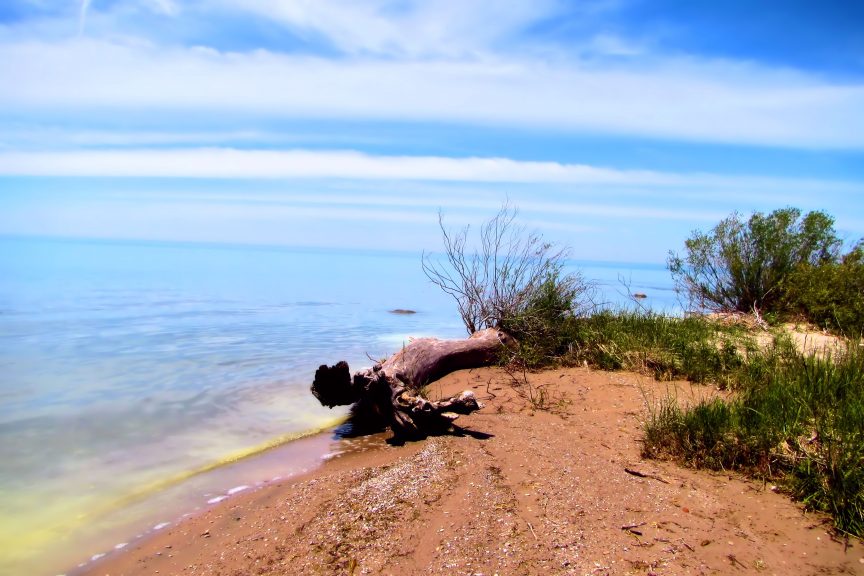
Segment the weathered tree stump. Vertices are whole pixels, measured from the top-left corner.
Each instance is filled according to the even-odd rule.
[[[348,364],[343,360],[332,366],[322,365],[316,372],[311,391],[322,404],[331,408],[338,405],[354,405],[355,410],[379,420],[383,424],[389,425],[397,438],[419,438],[449,430],[460,414],[468,414],[482,407],[471,390],[439,401],[430,401],[422,396],[423,387],[456,370],[490,365],[497,360],[503,348],[510,346],[513,340],[505,333],[491,328],[476,332],[465,340],[441,340],[433,338],[416,339],[385,361],[350,375]]]

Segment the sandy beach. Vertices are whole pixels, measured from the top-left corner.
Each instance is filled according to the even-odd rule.
[[[481,411],[458,420],[465,432],[396,446],[386,444],[387,433],[370,438],[372,448],[340,454],[310,473],[236,495],[137,544],[69,574],[92,576],[150,575],[441,574],[683,575],[688,574],[864,574],[864,545],[858,540],[843,541],[832,535],[827,517],[803,512],[801,507],[767,485],[730,474],[688,470],[673,463],[641,460],[639,440],[648,405],[673,390],[682,402],[719,391],[682,382],[660,383],[640,375],[571,368],[532,374],[521,384],[503,370],[489,368],[457,372],[432,385],[431,397],[472,389],[485,405]]]

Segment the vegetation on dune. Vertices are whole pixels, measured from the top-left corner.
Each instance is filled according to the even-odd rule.
[[[423,255],[423,269],[429,280],[455,299],[460,315],[469,334],[485,328],[497,328],[508,332],[518,341],[521,349],[520,357],[533,366],[540,366],[558,355],[565,338],[565,326],[568,319],[585,315],[591,310],[592,286],[577,273],[565,273],[564,268],[567,252],[548,243],[537,233],[527,231],[516,223],[517,210],[505,204],[495,216],[480,227],[477,239],[472,244],[469,226],[455,232],[448,230],[439,216],[444,244],[443,258],[429,253]]]
[[[644,427],[643,456],[655,458],[670,458],[690,466],[739,471],[777,484],[811,509],[828,512],[841,532],[864,537],[864,352],[857,342],[849,342],[840,351],[803,354],[785,333],[777,331],[772,346],[759,348],[753,335],[741,327],[725,327],[704,317],[674,318],[646,312],[604,312],[572,321],[572,350],[558,361],[586,363],[599,368],[634,370],[662,380],[684,378],[696,383],[713,383],[732,392],[728,397],[706,400],[685,408],[672,396],[651,407]]]
[[[859,242],[852,250],[837,260],[815,265],[808,264],[797,267],[790,275],[781,305],[781,310],[793,316],[800,316],[822,328],[852,337],[861,337],[864,333],[864,242]]]
[[[803,355],[781,337],[771,348],[750,356],[736,375],[738,393],[727,399],[711,398],[684,409],[671,397],[652,410],[644,430],[643,456],[673,458],[691,466],[740,471],[775,482],[810,508],[830,513],[838,530],[850,534],[864,536],[864,354],[856,344],[837,356]]]
[[[684,407],[670,397],[651,409],[644,428],[643,454],[647,457],[671,458],[691,466],[740,471],[776,483],[808,507],[830,513],[839,531],[864,537],[864,353],[859,344],[864,328],[864,240],[845,253],[828,214],[785,208],[766,215],[756,213],[746,220],[733,213],[708,233],[696,232],[686,242],[683,257],[671,252],[667,263],[676,286],[694,311],[753,313],[761,320],[803,319],[849,337],[844,351],[804,354],[778,329],[771,347],[758,347],[752,330],[738,325],[725,325],[701,314],[674,317],[643,310],[608,310],[594,304],[592,285],[577,274],[564,273],[565,253],[513,224],[517,212],[506,206],[481,229],[477,253],[468,245],[468,228],[454,234],[444,229],[445,259],[424,255],[423,267],[429,279],[455,298],[468,332],[487,327],[504,329],[519,341],[516,354],[509,350],[505,362],[522,370],[554,365],[588,365],[607,370],[630,369],[660,379],[686,379],[698,383],[712,383],[731,391],[731,395]]]
[[[746,222],[737,212],[722,220],[709,232],[695,231],[685,242],[685,255],[670,251],[667,263],[678,291],[685,297],[689,309],[695,311],[754,313],[775,320],[800,318],[836,332],[860,336],[864,330],[864,245],[860,242],[846,254],[842,253],[842,242],[835,231],[833,217],[817,210],[803,215],[797,208],[782,208],[765,215],[756,211]]]
[[[571,331],[572,339],[569,354],[562,359],[570,364],[586,364],[608,370],[628,370],[650,375],[659,380],[686,379],[699,383],[712,382],[725,387],[744,359],[740,350],[753,345],[739,327],[724,327],[706,321],[700,317],[678,318],[645,311],[605,310],[594,315],[574,321]]]
[[[785,208],[765,216],[757,212],[745,223],[736,213],[720,222],[710,233],[695,232],[686,243],[686,257],[671,253],[667,264],[679,289],[685,294],[692,308],[720,312],[753,312],[774,320],[801,319],[847,337],[845,351],[803,354],[781,333],[770,349],[751,349],[727,380],[737,392],[729,399],[711,399],[684,409],[671,397],[652,411],[645,427],[644,456],[674,458],[693,466],[738,470],[776,482],[810,508],[830,513],[837,529],[850,535],[864,536],[864,354],[859,343],[864,330],[864,242],[842,254],[842,243],[833,228],[833,218],[821,212],[810,212],[802,218],[799,209]]]

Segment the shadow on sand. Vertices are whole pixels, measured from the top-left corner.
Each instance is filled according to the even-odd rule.
[[[364,410],[357,410],[355,404],[352,408],[348,419],[334,430],[334,439],[355,438],[383,433],[390,429],[386,424],[382,424],[380,416]],[[406,443],[422,440],[430,436],[442,436],[451,435],[461,437],[469,437],[479,440],[486,440],[495,436],[494,435],[470,429],[453,424],[449,429],[439,431],[408,438],[393,436],[385,440],[389,445],[400,446]]]

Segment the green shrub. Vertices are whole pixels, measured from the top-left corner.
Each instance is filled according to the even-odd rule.
[[[519,360],[531,368],[554,363],[565,347],[571,319],[584,314],[592,307],[593,286],[577,273],[565,273],[564,268],[567,251],[545,242],[540,234],[528,231],[516,223],[517,211],[506,203],[495,216],[481,226],[477,238],[472,241],[469,227],[456,231],[448,230],[439,216],[445,252],[440,255],[423,253],[423,269],[429,280],[455,299],[460,315],[469,334],[484,328],[500,328],[514,336],[519,344]]]
[[[732,432],[737,412],[726,402],[717,399],[700,402],[686,411],[669,402],[656,416],[650,427],[643,445],[643,456],[656,457],[663,455],[683,455],[688,464],[716,469],[726,469],[733,468],[735,464],[734,436]]]
[[[583,307],[583,299],[590,296],[590,284],[584,281],[579,273],[564,273],[567,250],[545,242],[539,233],[526,230],[516,222],[517,210],[505,203],[495,216],[480,226],[478,236],[472,240],[470,226],[456,231],[445,228],[442,215],[438,215],[444,246],[443,255],[423,253],[422,266],[428,279],[455,300],[461,317],[469,334],[485,328],[499,328],[538,311],[549,317],[550,311],[545,310],[543,301],[553,297],[555,306],[564,306],[571,313]]]
[[[677,289],[688,298],[690,309],[697,310],[753,312],[769,312],[777,310],[790,275],[797,267],[808,264],[814,266],[837,260],[841,243],[833,228],[833,219],[823,212],[809,212],[802,219],[800,210],[793,208],[783,208],[766,215],[756,212],[745,222],[737,212],[722,220],[708,233],[695,231],[685,243],[686,253],[683,257],[671,251],[667,263]]]
[[[805,264],[798,267],[791,273],[784,296],[783,307],[788,312],[799,315],[822,328],[852,337],[861,337],[864,332],[864,245],[860,244],[847,254],[838,262],[829,262],[818,265]]]
[[[582,283],[574,281],[574,276],[563,276],[558,273],[550,273],[545,280],[532,295],[525,308],[501,319],[499,327],[515,338],[518,346],[518,359],[531,369],[554,363],[567,351],[572,340],[573,329],[578,313],[575,303],[584,296],[586,288]]]

